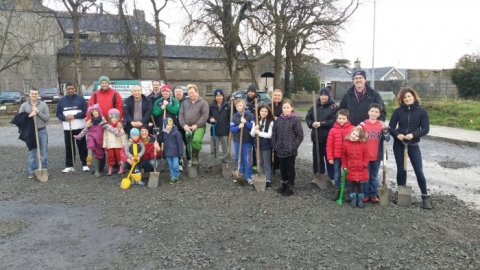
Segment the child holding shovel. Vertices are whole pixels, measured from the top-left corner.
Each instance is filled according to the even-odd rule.
[[[124,152],[126,156],[127,160],[122,160],[122,164],[125,169],[129,170],[134,162],[137,163],[134,174],[139,174],[141,169],[141,165],[140,160],[143,155],[145,151],[145,147],[140,137],[140,131],[136,128],[132,128],[130,131],[130,138],[128,142],[124,148]],[[145,186],[145,182],[141,181],[141,175],[139,181],[131,181],[131,186],[136,184],[140,186]]]
[[[119,165],[119,169],[118,173],[119,175],[124,173],[124,169],[121,165],[120,151],[125,147],[126,140],[126,136],[122,127],[118,125],[120,117],[120,113],[117,109],[113,108],[108,111],[108,115],[109,121],[108,125],[113,129],[115,129],[122,136],[117,136],[109,131],[105,130],[103,136],[103,148],[107,149],[108,158],[107,162],[108,166],[108,171],[107,176],[110,176],[112,173],[114,165]]]
[[[295,170],[295,160],[298,153],[298,149],[304,137],[302,125],[300,119],[295,116],[293,102],[287,99],[283,102],[282,109],[283,111],[281,115],[277,118],[273,127],[272,138],[272,145],[279,158],[282,183],[282,186],[276,191],[284,196],[290,196],[294,194],[293,190],[296,173]]]
[[[252,185],[252,157],[253,159],[252,153],[253,139],[249,134],[254,124],[254,116],[250,111],[246,109],[246,104],[244,99],[240,98],[235,101],[235,105],[237,112],[233,116],[230,122],[230,130],[233,135],[234,149],[234,160],[235,164],[239,164],[238,162],[240,158],[239,174],[244,174],[247,180],[248,184]],[[244,128],[247,128],[243,132],[239,132]],[[241,148],[241,156],[239,156],[239,151]],[[240,138],[240,133],[242,133],[242,137]]]
[[[256,149],[260,152],[260,162],[261,172],[265,173],[266,181],[266,187],[271,187],[272,185],[271,181],[272,177],[271,168],[272,145],[271,140],[274,123],[274,118],[269,106],[265,104],[263,104],[258,108],[259,112],[259,117],[260,117],[258,126],[256,126],[254,122],[250,134],[252,137],[259,136],[260,138],[260,150]]]
[[[346,176],[346,180],[351,183],[350,196],[351,201],[350,203],[351,207],[357,207],[362,208],[364,207],[363,198],[364,197],[362,184],[368,180],[369,178],[367,167],[369,163],[369,154],[367,146],[365,142],[366,140],[366,135],[361,127],[355,127],[350,132],[346,138],[342,146],[342,152],[341,163],[344,171],[347,168],[348,172]]]
[[[164,144],[163,154],[168,164],[170,173],[170,184],[178,183],[180,175],[179,161],[179,157],[183,156],[183,140],[182,136],[180,132],[174,124],[174,120],[171,118],[166,118],[163,123],[164,127],[161,134],[160,138],[160,142]]]

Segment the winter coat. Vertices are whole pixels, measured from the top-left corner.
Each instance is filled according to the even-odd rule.
[[[403,104],[399,107],[395,109],[389,122],[390,130],[390,134],[397,140],[397,136],[400,134],[406,135],[412,132],[413,138],[410,144],[415,144],[419,142],[421,137],[426,136],[429,132],[429,118],[428,114],[426,110],[420,106],[418,102],[416,102],[409,106]]]
[[[121,136],[117,136],[106,129],[104,130],[103,137],[103,148],[109,149],[114,148],[122,148],[125,146],[127,138],[123,128],[113,127],[109,124],[111,128],[115,128],[116,129],[120,132]]]
[[[19,139],[25,142],[28,148],[28,150],[31,150],[37,148],[35,131],[34,122],[33,118],[28,116],[30,114],[26,112],[19,112],[10,122],[18,127]]]
[[[325,143],[327,140],[328,133],[335,123],[336,119],[336,113],[338,110],[338,108],[334,101],[330,100],[325,104],[321,104],[320,99],[317,99],[316,108],[317,117],[317,121],[321,123],[321,127],[317,128],[318,138],[318,142]],[[312,142],[316,142],[315,135],[315,130],[312,126],[313,122],[315,122],[314,113],[313,107],[311,107],[308,112],[305,119],[308,127],[311,129],[311,138]]]
[[[283,112],[282,103],[283,105],[283,100],[278,103],[273,103],[273,107],[272,112],[275,117],[279,117]]]
[[[124,122],[126,122],[125,129],[125,130],[129,131],[133,128],[131,124],[132,120],[133,122],[135,107],[135,101],[133,96],[129,96],[125,101]],[[145,96],[142,93],[141,98],[142,102],[141,103],[142,118],[141,120],[142,124],[148,127],[148,123],[151,121],[152,105],[150,99]]]
[[[163,152],[163,156],[168,157],[182,157],[183,155],[183,141],[181,133],[179,132],[177,127],[173,126],[170,132],[163,130],[160,136],[160,142],[163,142],[164,146]]]
[[[162,97],[161,97],[156,100],[155,101],[153,105],[152,114],[154,116],[155,120],[156,126],[160,128],[160,130],[163,130],[163,120],[164,111],[162,108],[163,103],[165,99]],[[179,124],[177,120],[180,110],[180,108],[179,101],[173,97],[168,98],[170,99],[166,99],[169,102],[166,106],[166,117],[174,119],[174,124],[178,126],[178,124]]]
[[[129,139],[125,147],[124,148],[124,152],[127,157],[128,160],[128,158],[132,158],[134,157],[133,144],[137,144],[137,154],[138,158],[142,159],[144,152],[145,154],[145,149],[144,145],[142,141],[140,141],[137,143],[136,143],[131,139]]]
[[[349,113],[349,120],[352,125],[356,126],[364,120],[369,118],[368,113],[369,108],[370,104],[375,103],[381,104],[382,108],[385,107],[382,99],[379,93],[373,89],[368,85],[366,85],[365,93],[359,102],[354,91],[356,91],[354,86],[348,89],[341,100],[339,108],[342,109],[348,109]],[[384,109],[382,109],[381,114],[379,118],[380,121],[385,121],[386,113]]]
[[[209,114],[208,123],[210,123],[210,118],[215,118],[215,136],[228,136],[230,132],[230,102],[223,101],[223,103],[219,106],[215,100],[211,104],[209,108]],[[210,130],[210,134],[213,135],[212,127]]]
[[[348,172],[346,176],[346,180],[352,182],[366,182],[369,178],[369,174],[367,168],[369,161],[369,155],[367,146],[365,142],[357,141],[351,141],[347,139],[343,142],[342,151],[342,155],[341,160],[342,168],[347,168]]]
[[[274,150],[278,157],[283,158],[291,156],[296,156],[298,153],[298,149],[304,137],[302,126],[300,119],[296,117],[294,111],[288,116],[286,116],[282,113],[280,117],[277,118],[273,127],[272,138],[272,145]]]
[[[335,123],[332,129],[330,129],[327,139],[326,152],[327,160],[333,160],[336,158],[341,158],[342,154],[342,145],[345,138],[354,127],[354,126],[347,122],[342,127],[339,123]]]
[[[154,148],[155,138],[151,137],[148,137],[146,141],[142,139],[142,141],[145,147],[145,151],[141,159],[142,160],[153,160],[155,157],[155,152]],[[158,151],[157,152],[157,159],[160,159],[162,155],[162,151],[160,150]]]
[[[265,119],[261,119],[263,120],[259,120],[260,131],[259,134],[260,150],[271,150],[272,148],[271,137],[272,137],[274,121],[268,121]],[[255,129],[255,123],[254,123],[250,132],[250,135],[255,138],[254,148],[255,147],[257,147]]]
[[[120,118],[120,122],[122,122],[124,116],[122,96],[116,91],[111,88],[106,89],[108,90],[98,90],[94,92],[89,100],[88,105],[89,106],[96,104],[100,104],[99,105],[103,112],[102,114],[105,119],[108,119],[108,111],[113,108],[119,109]],[[87,112],[86,120],[90,120],[90,116]]]
[[[62,121],[64,131],[65,130],[70,130],[70,125],[72,130],[84,129],[85,125],[85,120],[87,108],[87,102],[83,97],[76,94],[71,95],[66,95],[60,99],[57,105],[56,115],[59,120]],[[67,123],[65,115],[73,114],[75,118],[71,121]]]
[[[242,143],[245,142],[253,142],[253,139],[251,135],[250,137],[250,132],[254,123],[254,116],[247,110],[245,110],[244,117],[246,121],[243,128],[244,130],[242,136]],[[236,112],[233,116],[230,122],[230,131],[232,132],[233,136],[233,141],[238,142],[240,141],[240,137],[241,129],[238,127],[241,122],[242,113]]]
[[[253,97],[255,98],[250,99],[247,94],[246,101],[246,109],[253,113],[255,112],[255,99],[257,99],[257,106],[260,107],[264,102],[260,100],[260,96],[257,94]]]

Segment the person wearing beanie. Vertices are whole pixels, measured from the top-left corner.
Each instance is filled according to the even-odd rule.
[[[260,99],[260,98],[257,93],[257,88],[255,85],[251,84],[252,85],[249,85],[247,89],[246,104],[246,109],[255,115],[255,99],[257,100],[258,106],[259,107],[264,104]],[[255,172],[257,169],[257,164],[256,158],[253,158],[252,167]],[[253,157],[256,157],[256,150],[257,149],[253,148]]]
[[[213,130],[215,127],[215,143],[218,153],[221,148],[221,154],[216,156],[223,162],[227,162],[228,158],[227,145],[228,147],[228,138],[230,131],[230,103],[226,101],[223,90],[219,88],[214,91],[214,96],[215,100],[213,100],[209,107],[209,118],[208,123],[211,124],[210,132],[211,134],[211,149],[210,153],[214,153]]]
[[[338,108],[334,101],[330,97],[330,89],[326,87],[319,90],[319,96],[316,101],[316,120],[315,118],[313,104],[307,113],[305,120],[306,120],[307,125],[311,130],[313,173],[314,174],[320,173],[320,177],[324,178],[325,171],[327,172],[330,179],[334,179],[334,166],[327,161],[326,154],[326,148],[328,133],[335,123],[336,119],[336,115]],[[317,157],[316,147],[318,141],[319,157]],[[317,158],[320,158],[320,168],[318,168],[318,163]],[[309,183],[315,184],[314,179]]]
[[[135,171],[141,171],[142,167],[141,159],[145,152],[145,147],[140,137],[140,131],[136,128],[132,128],[130,131],[130,138],[128,142],[124,148],[124,152],[127,160],[121,162],[125,170],[130,170],[134,162],[137,162],[136,166]],[[140,186],[145,186],[145,184],[140,178],[140,181],[136,181],[132,180],[130,185],[134,185],[136,184]]]
[[[163,130],[164,124],[163,126],[164,117],[168,117],[176,120],[178,116],[180,109],[179,101],[175,98],[171,96],[171,89],[170,85],[166,84],[161,87],[161,97],[155,100],[153,104],[152,114],[154,118],[156,126],[160,128],[160,131]],[[176,121],[175,124],[179,124]]]
[[[147,125],[151,121],[152,105],[150,99],[144,95],[143,95],[141,86],[134,85],[131,90],[132,95],[125,100],[124,112],[125,124],[125,130],[127,134],[134,127],[138,129],[143,125]]]
[[[107,159],[108,171],[107,176],[112,175],[114,165],[119,165],[120,169],[119,168],[118,174],[123,174],[124,172],[121,162],[120,153],[122,149],[125,145],[126,140],[126,136],[124,131],[122,127],[118,125],[119,121],[119,111],[113,108],[108,111],[108,116],[109,118],[107,126],[117,131],[117,135],[105,129],[103,136],[103,147],[107,152],[108,161]]]
[[[369,117],[368,112],[370,104],[374,103],[381,104],[383,109],[379,118],[380,121],[385,121],[386,113],[384,103],[379,93],[368,85],[366,82],[367,76],[364,70],[359,69],[353,72],[353,86],[348,89],[342,98],[340,105],[340,109],[347,109],[350,114],[350,121],[352,125],[356,126],[363,121]]]
[[[163,155],[167,162],[169,167],[170,175],[170,183],[173,184],[179,181],[180,173],[179,163],[179,159],[183,154],[183,141],[181,133],[178,130],[174,123],[174,119],[169,117],[164,120],[164,127],[160,137],[160,142],[164,144]]]

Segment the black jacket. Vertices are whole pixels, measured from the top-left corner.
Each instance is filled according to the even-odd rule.
[[[164,157],[182,157],[183,155],[183,141],[181,133],[178,130],[176,126],[173,126],[171,131],[167,133],[164,129],[163,132],[162,130],[159,141],[164,143],[164,147],[163,154]]]
[[[214,99],[209,108],[209,117],[207,122],[211,124],[210,122],[210,118],[214,118],[216,123],[215,128],[215,135],[218,136],[228,136],[230,131],[230,102],[226,102],[225,99],[223,102],[219,107]],[[213,135],[212,132],[212,127],[210,130],[210,134]]]
[[[352,125],[356,126],[363,121],[369,118],[368,113],[369,108],[370,104],[374,103],[378,103],[382,106],[382,110],[381,114],[379,118],[380,121],[385,121],[386,117],[386,113],[384,104],[382,99],[379,93],[373,89],[367,84],[365,92],[360,101],[358,101],[354,91],[356,91],[354,86],[348,89],[344,95],[340,103],[340,109],[347,109],[349,112],[349,121]]]
[[[333,100],[329,100],[326,104],[321,104],[320,100],[317,98],[316,108],[317,118],[316,118],[318,122],[321,122],[321,127],[317,128],[318,138],[318,142],[322,143],[326,143],[328,134],[330,130],[333,126],[336,121],[336,114],[338,110],[337,106]],[[312,126],[313,122],[315,122],[313,105],[309,110],[306,116],[306,121],[307,125],[311,130],[311,138],[312,142],[316,142],[315,135],[315,130]]]
[[[272,146],[279,158],[283,158],[291,156],[297,156],[299,147],[304,137],[302,125],[300,119],[297,118],[293,112],[290,116],[286,117],[282,115],[276,120],[273,126],[272,139]]]
[[[36,141],[35,128],[33,118],[28,116],[30,114],[26,112],[22,112],[18,114],[9,122],[17,126],[19,130],[19,139],[25,142],[29,150],[31,150],[37,148]]]
[[[390,133],[396,141],[399,134],[407,135],[412,132],[413,138],[410,143],[418,143],[420,140],[420,138],[428,134],[429,130],[429,119],[427,111],[424,108],[420,107],[418,101],[409,106],[403,104],[399,107],[394,110],[391,118],[389,122],[390,129]]]
[[[125,131],[129,134],[129,132],[132,128],[131,123],[133,121],[135,101],[133,96],[129,96],[125,101],[124,114],[124,118],[126,122],[126,127]],[[149,98],[148,98],[142,94],[141,96],[142,102],[142,121],[141,119],[142,124],[148,127],[148,123],[151,121],[152,104]]]

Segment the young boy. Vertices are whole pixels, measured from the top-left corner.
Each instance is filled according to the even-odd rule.
[[[168,163],[170,174],[170,184],[173,184],[179,181],[180,172],[179,163],[179,157],[183,156],[183,141],[182,136],[175,125],[173,118],[165,118],[163,123],[164,127],[160,137],[160,141],[164,144],[163,154],[165,158]]]
[[[365,132],[367,136],[366,142],[369,154],[369,164],[368,166],[369,180],[363,184],[363,191],[364,195],[363,200],[364,203],[370,200],[374,203],[378,203],[379,201],[377,197],[377,191],[379,184],[379,180],[378,176],[383,149],[383,141],[385,138],[388,142],[390,138],[388,132],[384,135],[382,131],[383,127],[382,124],[378,119],[382,111],[381,105],[373,102],[369,107],[368,114],[370,118],[359,124]]]
[[[124,149],[125,154],[127,158],[126,162],[122,162],[126,170],[130,170],[130,169],[134,162],[137,162],[135,170],[139,172],[141,169],[141,165],[140,160],[143,155],[145,151],[145,147],[143,143],[140,138],[140,131],[136,128],[132,128],[130,132],[130,138],[127,144]],[[132,186],[136,184],[140,186],[145,186],[145,182],[141,181],[141,175],[139,181],[131,181]]]
[[[234,150],[234,158],[235,166],[237,166],[240,159],[239,174],[245,174],[248,184],[253,185],[252,178],[252,158],[253,137],[249,135],[254,123],[254,117],[249,110],[246,110],[246,104],[244,99],[238,98],[240,99],[235,100],[235,105],[237,112],[233,116],[230,122],[230,130],[233,134]],[[245,129],[242,134],[242,143],[240,146],[240,135],[242,128],[246,128]],[[239,154],[239,150],[241,146],[242,155],[240,158]]]
[[[345,137],[347,136],[354,127],[349,121],[349,113],[347,109],[342,109],[337,112],[336,121],[332,129],[330,129],[327,139],[327,150],[326,155],[329,163],[334,165],[334,178],[336,190],[331,200],[335,201],[338,199],[340,192],[340,188],[341,166],[342,148]]]

